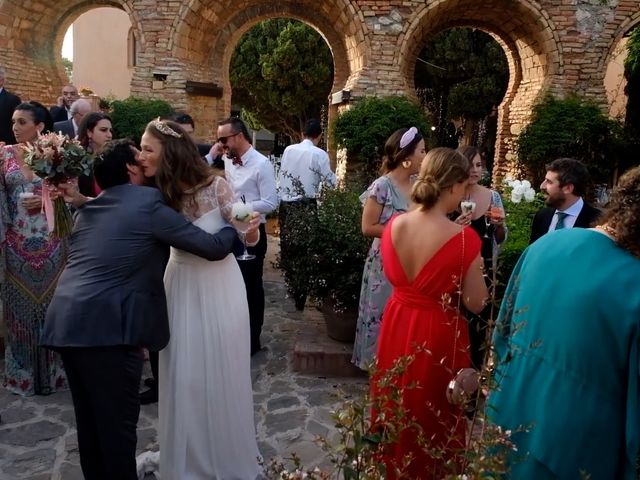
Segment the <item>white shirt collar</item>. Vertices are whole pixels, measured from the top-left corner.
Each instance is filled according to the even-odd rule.
[[[574,217],[577,217],[580,213],[584,205],[584,201],[582,197],[578,197],[578,199],[575,203],[565,210],[564,211],[558,210],[554,213],[561,212]]]

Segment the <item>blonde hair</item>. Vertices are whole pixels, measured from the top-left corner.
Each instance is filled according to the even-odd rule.
[[[442,191],[469,178],[470,164],[466,157],[460,153],[449,148],[436,148],[429,151],[423,160],[419,174],[417,179],[413,186],[411,196],[412,201],[421,206],[421,209],[427,210],[433,207],[439,199]]]

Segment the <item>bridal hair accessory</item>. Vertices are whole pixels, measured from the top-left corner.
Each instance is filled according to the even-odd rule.
[[[172,136],[176,138],[182,138],[182,134],[177,132],[164,122],[159,117],[150,123],[160,132],[165,135]]]
[[[411,127],[401,137],[399,145],[401,149],[402,149],[409,145],[415,138],[418,133],[418,131],[416,127]]]

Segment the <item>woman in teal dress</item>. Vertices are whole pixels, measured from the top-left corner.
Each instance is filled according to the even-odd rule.
[[[374,360],[383,310],[391,293],[391,287],[383,273],[380,252],[380,239],[385,226],[392,216],[408,210],[411,187],[411,177],[417,174],[425,154],[425,143],[423,137],[415,127],[400,129],[393,133],[386,142],[384,150],[385,154],[382,169],[382,176],[375,180],[360,198],[364,206],[362,218],[362,231],[365,236],[374,238],[364,266],[359,304],[359,314],[357,323],[352,362],[361,369],[366,370]]]
[[[510,456],[511,478],[521,480],[568,479],[635,479],[640,437],[640,287],[640,166],[624,174],[615,189],[609,209],[596,228],[558,230],[544,236],[524,252],[511,277],[497,322],[494,338],[497,388],[491,392],[489,414],[494,423],[511,432],[518,451]]]
[[[43,181],[24,164],[21,144],[36,141],[38,133],[52,129],[49,112],[36,101],[19,104],[13,115],[13,132],[19,144],[0,149],[0,202],[2,206],[3,240],[3,263],[2,268],[4,276],[2,287],[3,319],[8,334],[5,352],[5,368],[3,385],[11,392],[26,396],[36,394],[45,395],[66,387],[66,378],[59,355],[38,345],[45,314],[58,278],[66,262],[66,246],[64,242],[50,237],[45,216],[41,211]]]

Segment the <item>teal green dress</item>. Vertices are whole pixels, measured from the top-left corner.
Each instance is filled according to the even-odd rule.
[[[525,251],[515,268],[506,291],[494,334],[497,389],[490,394],[488,412],[493,422],[510,431],[518,450],[510,456],[511,473],[508,478],[521,480],[572,479],[611,480],[634,479],[639,446],[640,406],[639,362],[640,322],[640,260],[618,246],[609,238],[596,231],[583,229],[570,229],[552,232],[544,236]]]

